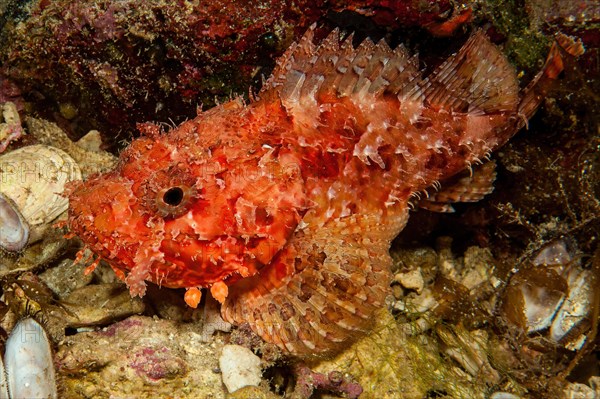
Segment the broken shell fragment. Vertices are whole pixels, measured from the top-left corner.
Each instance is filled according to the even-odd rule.
[[[19,321],[11,333],[6,343],[6,351],[4,357],[5,371],[9,394],[8,398],[57,398],[57,391],[54,366],[50,344],[47,334],[38,322],[31,318],[27,318]]]
[[[0,248],[5,251],[10,252],[19,252],[27,245],[29,238],[29,226],[13,201],[1,193],[0,194]]]
[[[586,336],[575,333],[580,325],[584,325],[590,314],[594,292],[592,281],[594,280],[592,271],[588,269],[572,268],[568,276],[569,292],[567,297],[560,308],[557,312],[549,332],[550,337],[553,341],[563,343],[568,350],[577,350],[581,348],[587,338]]]
[[[68,199],[62,195],[66,184],[73,180],[80,180],[82,176],[79,166],[67,153],[57,148],[45,145],[33,145],[18,149],[0,156],[0,179],[1,183],[0,192],[12,201],[29,226],[30,232],[30,243],[38,240],[49,225],[68,208]]]

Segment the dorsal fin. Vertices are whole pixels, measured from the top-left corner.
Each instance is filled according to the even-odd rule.
[[[436,70],[424,83],[422,88],[426,101],[434,107],[449,109],[457,112],[474,113],[516,112],[519,101],[519,89],[515,71],[506,58],[495,45],[491,43],[483,31],[479,30],[469,38],[461,50],[439,66]]]
[[[450,204],[460,202],[476,202],[482,199],[486,195],[493,191],[493,186],[496,176],[496,164],[493,160],[481,165],[473,168],[471,172],[467,171],[441,183],[441,187],[437,192],[433,190],[427,190],[428,198],[422,198],[417,204],[420,208],[429,210],[435,212],[449,213],[454,212],[454,207]]]
[[[400,46],[393,51],[383,39],[376,44],[369,39],[364,40],[357,48],[352,47],[352,34],[341,42],[339,30],[335,29],[316,47],[313,42],[315,25],[312,25],[298,43],[293,44],[283,56],[279,59],[271,77],[266,82],[259,94],[261,98],[272,92],[277,92],[283,103],[290,104],[312,102],[319,94],[330,93],[341,97],[359,93],[369,93],[377,97],[385,92],[397,95],[408,91],[421,82],[417,56],[411,56],[404,47]]]

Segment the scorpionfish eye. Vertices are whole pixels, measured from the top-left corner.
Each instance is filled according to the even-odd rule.
[[[158,214],[164,218],[174,218],[182,215],[186,213],[192,203],[192,199],[196,198],[197,191],[193,186],[191,187],[181,184],[176,186],[165,188],[157,192],[155,200],[155,207]]]
[[[145,206],[152,212],[165,219],[176,218],[187,213],[194,203],[196,199],[200,198],[202,192],[197,187],[196,182],[196,178],[186,170],[176,166],[173,166],[167,169],[155,172],[142,186],[142,196]]]

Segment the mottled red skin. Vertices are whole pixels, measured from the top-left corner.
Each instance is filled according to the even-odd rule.
[[[369,328],[373,312],[384,304],[391,261],[388,251],[391,241],[406,224],[411,196],[469,167],[508,140],[537,108],[549,80],[555,78],[562,66],[556,47],[545,70],[520,96],[515,73],[502,54],[478,31],[459,52],[427,79],[420,78],[417,64],[401,48],[394,53],[384,44],[366,42],[354,50],[350,38],[341,45],[335,31],[317,49],[312,42],[312,28],[300,43],[289,49],[259,95],[260,99],[245,106],[239,99],[217,106],[165,134],[148,124],[141,128],[147,136],[136,140],[123,152],[117,170],[90,179],[70,193],[69,225],[95,253],[106,259],[128,285],[132,295],[144,295],[147,280],[166,287],[230,287],[221,312],[226,320],[240,324],[246,322],[263,338],[294,354],[322,353],[343,347],[349,339]],[[373,71],[388,64],[381,76]]]

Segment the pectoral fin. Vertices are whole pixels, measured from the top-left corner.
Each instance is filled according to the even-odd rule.
[[[365,225],[364,221],[339,220],[322,227],[298,230],[287,246],[267,268],[259,274],[242,280],[230,287],[230,292],[221,310],[224,320],[234,323],[248,322],[253,330],[265,340],[274,343],[284,350],[298,356],[307,357],[321,356],[335,350],[341,349],[371,326],[373,312],[384,305],[390,279],[389,235],[374,224],[371,228],[371,234],[360,233],[355,226]]]

